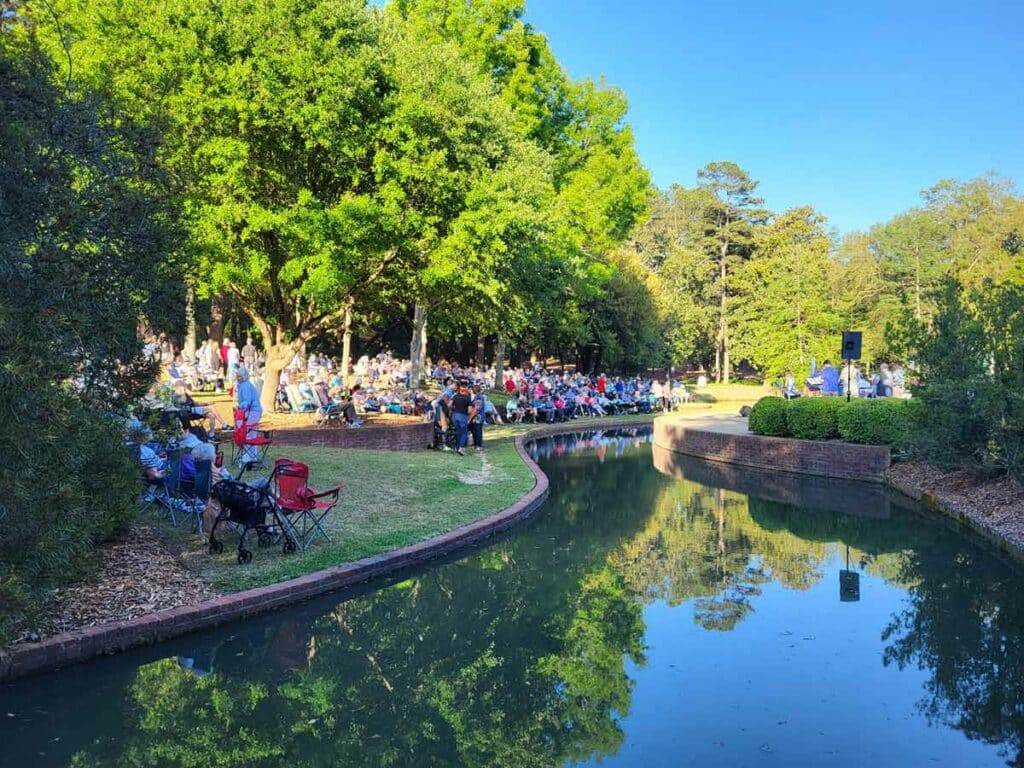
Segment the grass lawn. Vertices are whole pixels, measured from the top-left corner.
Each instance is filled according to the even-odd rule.
[[[243,566],[236,562],[235,534],[226,530],[218,535],[226,544],[223,555],[209,555],[205,539],[162,521],[157,528],[179,549],[186,564],[193,573],[219,592],[230,592],[277,582],[356,559],[389,551],[456,528],[502,509],[533,487],[533,475],[515,450],[514,437],[535,425],[489,426],[485,433],[486,450],[480,454],[470,450],[463,458],[451,452],[422,451],[401,452],[313,447],[283,447],[270,453],[271,460],[285,456],[309,464],[311,485],[320,491],[344,481],[339,504],[324,523],[333,541],[318,540],[308,551],[285,555],[280,545],[260,550],[251,535],[246,547],[253,551],[253,561]],[[648,420],[651,416],[637,415],[616,418],[624,424]],[[573,424],[586,431],[588,419]],[[158,511],[150,513],[157,519],[163,519]],[[707,412],[708,406],[691,406]],[[249,480],[258,475],[247,472]]]

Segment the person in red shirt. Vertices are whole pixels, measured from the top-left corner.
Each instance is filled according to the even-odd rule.
[[[602,395],[606,393],[607,381],[606,376],[602,373],[597,380],[597,391]]]
[[[516,386],[512,376],[507,376],[505,380],[505,387],[506,391],[510,396],[516,392]]]
[[[230,339],[225,335],[219,349],[222,373],[226,373],[227,369],[228,351],[230,347]]]

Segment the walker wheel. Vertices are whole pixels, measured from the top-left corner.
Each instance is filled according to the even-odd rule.
[[[241,549],[238,553],[237,559],[239,564],[246,564],[252,561],[252,552],[245,549]]]
[[[210,554],[215,555],[223,554],[224,546],[221,541],[211,541],[209,545],[209,550]]]
[[[258,546],[262,548],[270,547],[273,542],[273,538],[269,534],[263,533],[258,536]]]
[[[286,538],[283,545],[283,549],[284,553],[289,554],[294,553],[297,548],[296,542],[290,538]]]

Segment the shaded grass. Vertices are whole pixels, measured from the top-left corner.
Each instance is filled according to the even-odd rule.
[[[333,541],[328,543],[321,538],[305,552],[284,555],[280,544],[267,549],[259,549],[253,536],[246,542],[254,557],[249,565],[236,564],[235,534],[218,529],[218,537],[225,541],[225,552],[217,557],[208,553],[206,543],[193,533],[161,523],[158,530],[179,549],[186,564],[195,575],[219,592],[230,592],[274,583],[336,565],[390,551],[457,528],[507,507],[534,486],[534,477],[515,449],[514,437],[537,425],[489,426],[485,433],[486,450],[479,454],[470,450],[463,458],[452,452],[424,451],[402,452],[314,447],[283,447],[271,452],[269,459],[287,457],[310,465],[310,485],[321,491],[343,481],[348,487],[341,492],[339,505],[326,517],[325,526]],[[649,415],[616,416],[615,420],[624,424],[651,420]],[[588,429],[588,419],[572,423],[582,431]],[[246,480],[258,475],[247,473]]]
[[[281,448],[272,458],[287,456],[310,466],[310,485],[321,491],[341,482],[347,483],[337,507],[329,513],[324,525],[333,541],[318,540],[308,551],[285,555],[280,545],[259,550],[253,536],[246,544],[255,553],[251,564],[239,566],[236,561],[235,534],[218,529],[218,537],[225,541],[225,553],[213,557],[196,535],[164,524],[160,529],[180,547],[186,564],[198,577],[218,591],[227,592],[274,583],[334,565],[389,551],[448,531],[502,509],[533,487],[533,475],[518,455],[513,441],[504,441],[490,446],[484,454],[469,453],[465,456],[434,451],[400,452],[321,448]]]

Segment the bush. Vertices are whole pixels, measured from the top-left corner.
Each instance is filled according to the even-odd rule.
[[[790,433],[787,418],[787,413],[790,403],[780,397],[768,396],[759,400],[753,407],[749,415],[748,429],[757,435],[788,437]]]
[[[899,448],[906,445],[910,439],[916,414],[920,409],[921,401],[884,398],[871,400],[855,400],[842,406],[839,410],[837,416],[838,429],[842,438],[848,442],[875,445],[887,445]]]
[[[826,440],[840,437],[837,416],[840,409],[847,404],[844,399],[833,397],[818,397],[814,398],[806,398],[790,401],[786,413],[789,432],[794,438],[812,440]]]
[[[135,499],[139,490],[139,469],[126,448],[120,425],[79,409],[74,398],[61,393],[42,393],[13,385],[8,388],[9,403],[37,419],[31,429],[11,431],[0,437],[0,452],[9,459],[0,468],[0,645],[19,621],[32,616],[50,588],[86,574],[93,564],[92,552],[96,543],[114,536],[127,527],[135,516]]]

